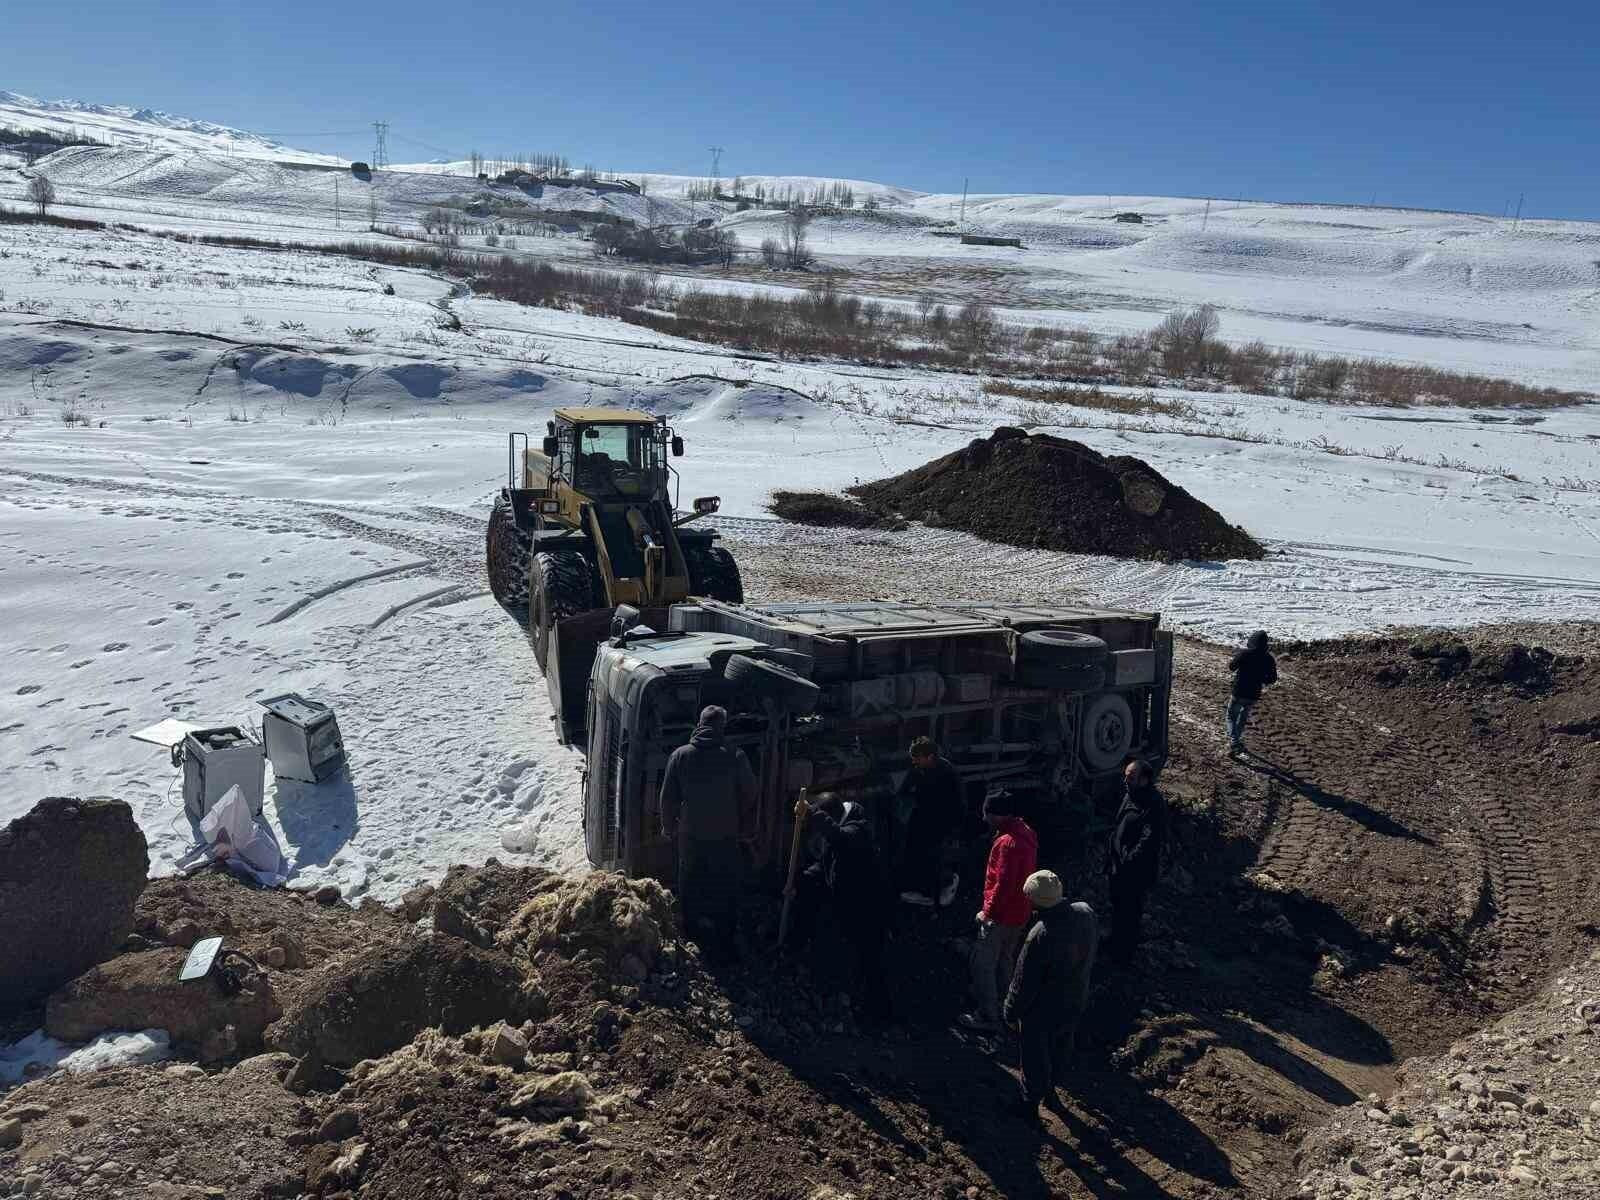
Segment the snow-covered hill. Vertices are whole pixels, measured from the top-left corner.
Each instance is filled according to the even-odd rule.
[[[147,108],[86,103],[74,100],[48,101],[0,89],[0,126],[44,130],[60,134],[85,136],[111,146],[216,153],[307,163],[336,164],[345,161],[333,156],[288,147],[262,135],[208,121],[179,116]]]

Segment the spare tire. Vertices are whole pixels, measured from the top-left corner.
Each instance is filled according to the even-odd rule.
[[[1097,771],[1111,770],[1121,766],[1127,757],[1132,746],[1134,731],[1133,712],[1127,700],[1121,693],[1107,692],[1093,699],[1084,708],[1080,738],[1082,758],[1090,768]]]
[[[1043,629],[1023,633],[1018,648],[1018,661],[1048,662],[1063,665],[1103,664],[1110,649],[1105,641],[1095,636],[1069,629]]]
[[[820,693],[817,685],[775,662],[756,659],[740,654],[734,654],[728,659],[723,676],[731,684],[752,696],[775,703],[778,707],[792,713],[807,714],[815,709]]]
[[[1099,664],[1087,664],[1075,666],[1025,662],[1019,665],[1016,678],[1018,682],[1027,686],[1045,688],[1074,695],[1086,695],[1102,691],[1106,682],[1106,669]]]

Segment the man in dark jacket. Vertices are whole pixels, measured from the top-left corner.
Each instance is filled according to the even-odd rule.
[[[939,755],[937,745],[928,737],[918,737],[910,745],[911,767],[899,789],[898,801],[911,806],[900,873],[901,900],[926,907],[948,904],[956,889],[942,878],[944,843],[963,818],[963,785],[951,762]]]
[[[1064,891],[1060,878],[1051,871],[1038,871],[1029,877],[1023,889],[1039,918],[1026,936],[1004,1004],[1005,1022],[1019,1027],[1023,1082],[1022,1113],[1036,1120],[1040,1103],[1056,1108],[1060,1103],[1054,1088],[1062,1079],[1072,1051],[1077,1026],[1086,1007],[1098,940],[1098,928],[1093,910],[1085,902],[1062,903]]]
[[[1232,697],[1227,712],[1228,731],[1231,749],[1235,754],[1243,750],[1243,733],[1252,709],[1260,700],[1264,687],[1276,683],[1278,679],[1276,660],[1268,650],[1269,640],[1266,631],[1257,631],[1248,638],[1246,648],[1236,653],[1230,661],[1230,670],[1233,674]]]
[[[885,909],[888,896],[870,820],[860,803],[848,802],[803,810],[808,832],[817,835],[823,843],[818,860],[804,872],[800,890],[806,901],[797,923],[797,942],[808,940],[821,912],[827,911],[848,951],[857,1001],[864,1016],[875,1021],[887,1020],[891,1010],[883,960]],[[797,805],[797,820],[803,813]]]
[[[1167,832],[1168,811],[1165,798],[1154,785],[1154,773],[1149,763],[1134,758],[1124,770],[1126,796],[1117,813],[1110,846],[1110,894],[1112,905],[1111,959],[1121,967],[1130,965],[1139,941],[1143,910],[1148,892],[1156,883]]]
[[[677,845],[677,890],[684,912],[686,927],[713,959],[724,959],[732,954],[743,859],[740,841],[753,822],[758,786],[745,754],[724,742],[727,712],[719,706],[706,706],[688,744],[675,750],[668,759],[660,793],[662,833]]]

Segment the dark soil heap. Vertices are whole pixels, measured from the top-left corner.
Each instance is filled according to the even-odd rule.
[[[866,507],[883,516],[898,516],[1022,547],[1168,561],[1195,559],[1261,559],[1266,552],[1249,534],[1135,457],[1108,457],[1078,442],[1001,426],[991,436],[904,474],[851,489]]]

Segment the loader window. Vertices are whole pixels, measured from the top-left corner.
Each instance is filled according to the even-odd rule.
[[[594,494],[645,495],[650,491],[652,471],[659,460],[659,445],[653,426],[619,425],[590,425],[582,428],[579,439],[576,480],[579,487]]]

